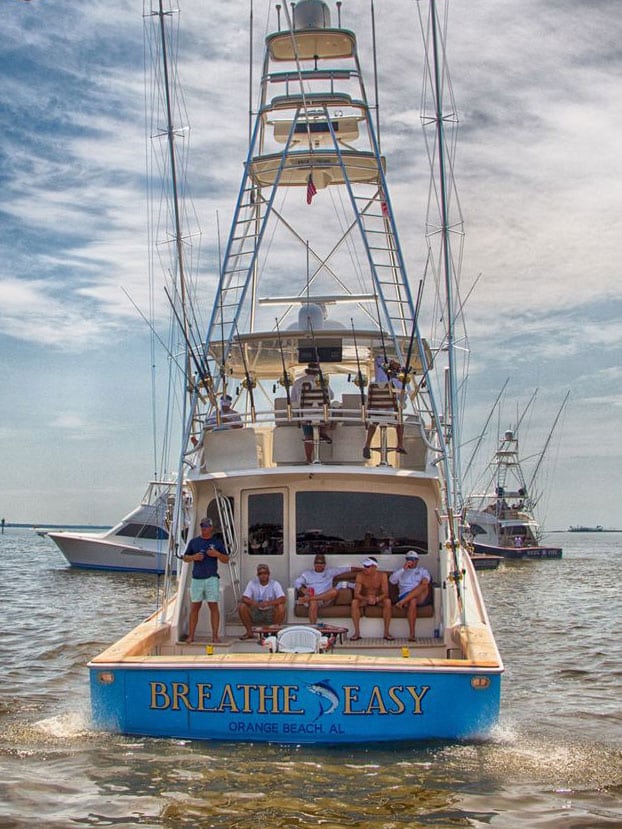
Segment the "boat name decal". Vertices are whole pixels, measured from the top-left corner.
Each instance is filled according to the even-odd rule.
[[[226,683],[217,691],[211,683],[197,683],[192,686],[184,682],[150,681],[150,709],[159,711],[170,710],[174,711],[185,710],[196,712],[236,714],[260,714],[306,716],[307,711],[299,699],[301,687],[295,684],[289,685],[238,684]],[[338,710],[343,715],[400,715],[405,713],[416,715],[423,715],[422,701],[431,686],[392,685],[385,688],[378,685],[365,688],[359,685],[345,685],[337,692],[325,681],[304,686],[318,701],[319,711],[313,722]]]

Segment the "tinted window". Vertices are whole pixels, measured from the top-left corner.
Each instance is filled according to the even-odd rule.
[[[128,524],[120,529],[116,534],[118,536],[164,540],[168,539],[168,533],[163,528],[154,525],[134,524]]]
[[[248,551],[250,555],[283,555],[283,493],[263,493],[248,496]]]
[[[370,493],[330,492],[299,492],[296,497],[296,554],[306,555],[319,552],[359,555],[363,553],[403,554],[409,549],[428,552],[427,525],[427,514],[425,503],[418,497]]]

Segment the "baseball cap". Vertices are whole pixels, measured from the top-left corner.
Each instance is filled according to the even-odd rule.
[[[409,550],[405,556],[406,560],[419,560],[419,555],[413,550]]]
[[[213,521],[209,518],[203,518],[200,523],[200,527],[203,528],[209,528],[213,527]]]
[[[314,563],[325,563],[326,561],[325,555],[321,553],[319,553],[315,555],[314,559]]]
[[[362,562],[362,566],[365,567],[373,567],[371,566],[377,567],[378,565],[378,561],[373,557],[368,557]]]

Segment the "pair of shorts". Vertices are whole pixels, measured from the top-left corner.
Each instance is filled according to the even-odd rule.
[[[251,619],[254,625],[259,627],[273,624],[274,614],[274,607],[267,608],[249,607]]]
[[[417,601],[417,606],[420,607],[426,606],[432,603],[432,591],[428,590],[427,596],[421,601]],[[412,591],[408,591],[402,595],[400,595],[398,600],[401,601]]]
[[[193,603],[205,601],[210,602],[219,602],[219,579],[216,575],[203,579],[192,578],[190,588],[190,596]]]

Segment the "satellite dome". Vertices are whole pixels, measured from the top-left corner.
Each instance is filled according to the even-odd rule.
[[[294,30],[330,28],[330,11],[326,3],[321,0],[301,0],[295,5],[294,16]]]

